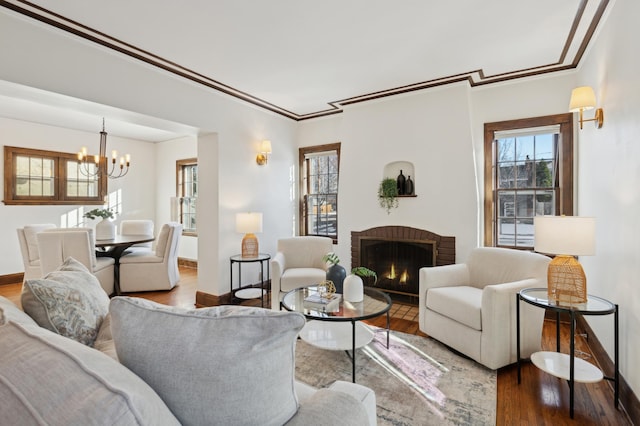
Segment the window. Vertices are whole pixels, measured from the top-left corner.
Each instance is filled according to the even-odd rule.
[[[190,158],[192,159],[178,160],[176,163],[177,181],[177,193],[176,218],[183,226],[183,235],[197,235],[196,220],[196,206],[198,190],[197,171],[197,158]]]
[[[561,114],[558,115],[485,124],[485,197],[484,220],[485,245],[511,248],[534,249],[533,217],[537,215],[573,215],[573,114]]]
[[[330,237],[337,243],[338,191],[340,152],[340,143],[300,148],[299,152],[301,192],[300,223],[301,227],[300,234],[305,235],[325,236]]]
[[[4,203],[8,205],[49,204],[103,204],[107,188],[107,178],[96,175],[96,169],[95,164],[90,164],[88,170],[83,169],[77,160],[77,154],[4,146],[4,152],[5,188]]]

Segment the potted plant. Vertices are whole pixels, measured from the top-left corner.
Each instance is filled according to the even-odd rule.
[[[397,180],[390,178],[384,178],[380,183],[378,191],[378,197],[380,206],[386,209],[388,215],[390,214],[391,208],[398,208],[398,193]]]
[[[337,293],[342,293],[343,289],[343,282],[346,276],[346,272],[345,268],[339,265],[340,259],[334,252],[330,252],[323,256],[323,261],[332,265],[328,267],[326,274],[326,279],[333,282]]]
[[[114,212],[109,208],[104,209],[102,208],[95,208],[84,213],[83,217],[93,220],[97,218],[103,218],[100,222],[96,224],[95,232],[95,236],[96,240],[107,240],[115,238],[115,225],[108,219],[112,219],[114,216]]]
[[[375,281],[374,283],[377,282],[377,274],[372,269],[360,266],[352,268],[351,273],[344,280],[344,300],[350,302],[361,302],[363,299],[363,277],[374,277]]]

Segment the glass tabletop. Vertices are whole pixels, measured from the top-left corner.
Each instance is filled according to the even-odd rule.
[[[230,260],[234,262],[255,262],[268,260],[272,257],[268,254],[263,253],[259,253],[257,256],[253,257],[244,257],[240,254],[234,255],[230,257]]]
[[[307,318],[328,321],[347,321],[362,320],[379,316],[389,311],[392,305],[392,301],[388,295],[378,290],[366,287],[364,289],[364,296],[362,302],[349,302],[341,298],[339,303],[327,311],[319,308],[305,306],[304,299],[310,295],[318,292],[317,285],[293,290],[286,293],[282,301],[283,307],[288,310],[303,313]]]
[[[548,295],[547,288],[529,288],[519,291],[520,298],[531,304],[542,307],[562,311],[575,311],[584,314],[598,315],[599,314],[608,314],[615,311],[615,305],[605,299],[591,295],[587,295],[587,301],[583,303],[559,303],[553,300],[549,300]]]

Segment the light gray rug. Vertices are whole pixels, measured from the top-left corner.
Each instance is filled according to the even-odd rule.
[[[434,339],[391,331],[390,349],[386,348],[386,331],[377,331],[374,341],[356,352],[356,382],[371,388],[376,392],[378,425],[495,425],[497,376],[495,372],[452,352]],[[298,340],[296,351],[296,379],[319,388],[328,386],[335,380],[351,381],[352,368],[349,356],[343,351],[332,351],[320,349]]]

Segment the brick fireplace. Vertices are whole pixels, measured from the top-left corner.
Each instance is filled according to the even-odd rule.
[[[455,263],[455,237],[441,236],[430,231],[402,226],[386,226],[351,232],[351,266],[364,266],[375,271],[378,276],[378,281],[374,284],[373,279],[365,280],[365,285],[372,286],[389,293],[410,296],[417,296],[419,283],[419,268],[444,265]]]

